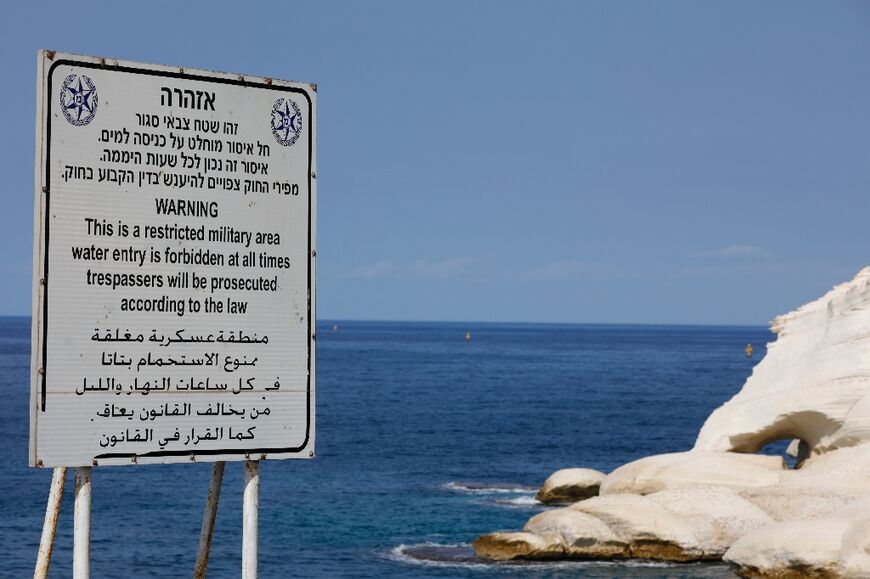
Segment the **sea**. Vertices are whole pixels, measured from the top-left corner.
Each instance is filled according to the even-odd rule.
[[[644,561],[608,562],[492,563],[474,558],[471,541],[484,532],[521,529],[527,519],[546,508],[534,500],[535,489],[557,468],[586,467],[607,471],[643,456],[690,449],[707,415],[739,390],[774,337],[766,327],[375,322],[329,320],[317,324],[316,459],[265,461],[261,467],[259,575],[265,578],[578,578],[735,577],[723,564],[669,564]],[[94,578],[191,577],[211,466],[207,464],[96,467],[93,476],[91,571]],[[27,467],[30,318],[0,318],[0,385],[4,394],[0,408],[0,508],[0,578],[32,576],[52,472]],[[243,463],[227,463],[208,576],[214,578],[240,577]],[[49,577],[70,577],[72,561],[73,482],[70,471]],[[743,354],[747,341],[755,347],[752,359]]]

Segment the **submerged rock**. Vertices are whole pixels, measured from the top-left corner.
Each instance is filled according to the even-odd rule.
[[[533,516],[521,532],[483,535],[473,545],[478,556],[493,559],[610,559],[643,558],[673,561],[725,559],[744,577],[870,577],[870,268],[863,269],[852,281],[834,288],[823,297],[773,321],[773,331],[779,335],[740,392],[708,417],[691,451],[647,457],[618,468],[599,482],[598,496],[578,500],[583,491],[581,468],[555,472],[540,490],[539,500],[560,495],[577,503]],[[789,454],[797,457],[799,469],[790,471],[782,458],[752,454],[772,441],[794,439]]]
[[[557,471],[548,477],[536,495],[537,500],[544,503],[563,503],[579,501],[598,495],[600,486],[606,475],[598,470],[584,468],[570,468]]]

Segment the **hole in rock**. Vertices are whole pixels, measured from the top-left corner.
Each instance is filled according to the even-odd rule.
[[[842,422],[823,412],[809,410],[781,413],[775,421],[769,424],[762,431],[747,432],[731,437],[734,450],[738,452],[757,453],[782,456],[791,468],[800,468],[802,461],[809,457],[812,447],[806,440],[817,441],[824,437],[832,434],[842,427]],[[790,453],[784,452],[793,444]],[[791,456],[783,456],[784,454],[796,455],[796,459]]]
[[[798,463],[798,458],[787,453],[787,450],[794,439],[792,438],[788,438],[786,439],[780,439],[767,443],[764,447],[759,450],[759,454],[775,456],[781,456],[787,464],[789,469],[795,469]]]

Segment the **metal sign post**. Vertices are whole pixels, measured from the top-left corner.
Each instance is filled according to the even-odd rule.
[[[259,460],[314,457],[315,424],[316,84],[41,51],[38,58],[37,125],[29,464],[34,467],[76,467],[74,576],[88,577],[91,481],[92,467],[170,463],[214,462],[193,576],[205,576],[225,461],[245,461],[243,576],[256,577]],[[48,564],[63,484],[63,472],[55,473],[35,576]]]
[[[244,479],[243,508],[242,579],[257,579],[257,573],[259,494],[259,461],[249,460],[244,463],[245,474]]]
[[[207,568],[213,537],[223,478],[225,463],[221,461],[214,463],[212,470],[204,512],[194,572],[193,579],[205,579]]]
[[[91,489],[92,467],[76,467],[75,473],[74,535],[73,554],[73,579],[88,579],[90,575],[90,530],[91,508]]]
[[[34,575],[34,579],[46,579],[50,565],[60,508],[65,485],[66,467],[57,467],[53,472],[46,513],[39,547]]]

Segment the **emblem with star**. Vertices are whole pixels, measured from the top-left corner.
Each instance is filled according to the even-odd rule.
[[[88,77],[83,75],[79,76],[73,74],[66,78],[61,89],[60,102],[63,113],[68,122],[76,126],[84,126],[91,122],[97,112],[98,98],[96,88],[92,80]]]
[[[293,145],[298,139],[302,130],[303,119],[298,105],[290,99],[279,98],[275,103],[272,110],[271,126],[273,134],[280,145],[288,146]]]

